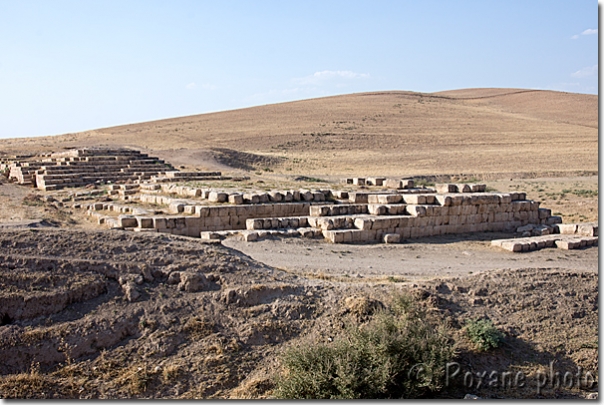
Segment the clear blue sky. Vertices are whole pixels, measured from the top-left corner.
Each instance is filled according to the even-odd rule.
[[[381,90],[405,90],[427,92],[476,87],[504,87],[542,89],[598,94],[598,2],[594,0],[464,0],[318,1],[86,0],[0,0],[0,138],[61,134],[123,124],[339,94]]]

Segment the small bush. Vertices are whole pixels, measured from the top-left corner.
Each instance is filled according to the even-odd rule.
[[[474,320],[469,320],[466,325],[466,332],[471,341],[476,344],[479,350],[486,351],[500,346],[504,339],[503,333],[497,329],[490,319],[476,319]]]
[[[401,296],[395,298],[388,308],[379,312],[365,325],[350,324],[341,335],[329,344],[307,344],[289,349],[280,357],[284,372],[276,378],[273,396],[284,399],[344,399],[415,398],[442,389],[445,365],[454,357],[454,348],[447,331],[424,311],[419,309],[411,297]]]

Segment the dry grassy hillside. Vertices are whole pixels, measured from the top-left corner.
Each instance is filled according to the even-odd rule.
[[[177,160],[181,154],[184,161],[173,163],[195,165],[194,155],[201,160],[209,155],[203,152],[213,148],[223,148],[284,159],[258,160],[276,172],[291,173],[350,175],[411,175],[477,173],[535,173],[587,171],[598,171],[598,97],[593,95],[514,89],[467,89],[429,94],[398,91],[351,94],[134,124],[60,136],[1,141],[0,151],[19,149],[53,149],[70,146],[105,145],[120,145],[147,149],[161,156],[162,151]]]

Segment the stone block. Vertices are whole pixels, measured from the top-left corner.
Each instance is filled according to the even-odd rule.
[[[425,195],[421,194],[407,194],[405,195],[404,196],[404,202],[407,204],[411,204],[415,205],[422,204],[426,204],[427,199]]]
[[[558,231],[558,233],[563,234],[575,234],[577,231],[578,225],[576,224],[558,224],[556,227]]]
[[[243,196],[244,203],[249,204],[258,204],[260,201],[260,199],[258,195],[257,194],[249,193],[244,193]]]
[[[309,211],[309,215],[315,217],[326,216],[330,215],[330,207],[325,205],[313,205],[315,206],[311,206]]]
[[[441,194],[456,193],[457,191],[457,185],[453,184],[445,183],[436,183],[434,187],[437,193]]]
[[[339,199],[343,199],[347,200],[349,198],[349,194],[347,191],[343,191],[339,190],[333,193],[335,197],[335,198]]]
[[[471,189],[471,192],[485,192],[486,188],[486,184],[472,184],[470,185]]]
[[[387,206],[376,204],[368,204],[368,210],[369,214],[374,215],[386,215],[388,211],[386,207]]]
[[[133,227],[137,227],[138,225],[137,219],[133,216],[127,215],[119,215],[117,219],[117,226],[120,227],[126,228]]]
[[[258,240],[258,233],[256,232],[246,232],[241,236],[243,236],[243,240],[247,242],[250,242]]]
[[[384,243],[399,243],[400,241],[400,235],[396,233],[388,233],[383,236],[383,239]]]
[[[435,203],[443,207],[447,207],[451,205],[452,205],[452,200],[451,196],[447,195],[440,194],[435,196]]]
[[[403,196],[399,194],[387,194],[383,195],[378,195],[378,200],[377,202],[381,204],[395,204],[399,203],[403,200]]]
[[[200,233],[200,236],[202,240],[220,240],[223,238],[222,237],[219,233],[215,232],[207,231],[205,231]]]
[[[357,229],[364,230],[370,230],[372,227],[372,223],[373,221],[369,218],[362,218],[358,217],[354,219],[354,225]]]
[[[403,188],[402,183],[400,179],[396,179],[388,178],[383,183],[384,187],[391,189],[401,189]]]
[[[371,177],[367,178],[367,184],[370,185],[379,186],[383,186],[383,184],[385,180],[385,178],[379,177]]]
[[[314,191],[316,192],[312,192],[313,197],[313,201],[318,202],[326,201],[325,200],[325,196],[322,192],[318,191]]]
[[[358,186],[365,185],[366,183],[365,178],[353,178],[353,184]]]
[[[552,225],[561,224],[562,222],[562,218],[559,216],[549,216],[551,217],[547,218],[546,223],[548,225]]]
[[[136,217],[138,223],[138,227],[143,228],[153,228],[154,223],[153,218],[145,217]]]
[[[426,215],[426,207],[419,205],[407,205],[406,209],[409,214],[415,217],[422,217]]]
[[[580,240],[573,240],[569,239],[567,240],[557,240],[555,241],[556,247],[560,249],[567,250],[575,249],[579,248],[581,244]]]
[[[283,200],[283,196],[280,192],[276,191],[272,191],[267,194],[269,194],[269,198],[271,202],[280,202]]]
[[[169,204],[168,208],[168,212],[174,214],[183,213],[186,205],[186,203],[182,201],[173,201]]]
[[[457,184],[457,189],[459,193],[471,193],[472,191],[472,189],[470,185],[469,184],[461,183],[459,184]]]
[[[307,190],[304,191],[300,190],[301,200],[306,201],[313,201],[313,193]]]
[[[209,193],[208,200],[211,202],[217,203],[215,202],[221,203],[226,202],[228,198],[228,194],[223,192],[212,191]]]
[[[401,182],[401,187],[404,189],[410,189],[414,188],[414,180],[412,179],[402,179]]]
[[[581,235],[594,237],[592,236],[598,236],[598,224],[596,223],[586,223],[584,224],[578,224],[577,226],[577,230],[576,232]]]
[[[231,205],[232,204],[238,205],[243,204],[244,200],[243,199],[243,195],[238,193],[234,193],[229,195],[228,196],[228,201]]]
[[[369,195],[366,193],[356,192],[352,192],[350,193],[349,194],[349,200],[351,203],[358,204],[367,204]]]

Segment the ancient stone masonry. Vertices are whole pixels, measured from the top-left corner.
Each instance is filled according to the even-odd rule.
[[[16,159],[5,163],[10,168],[9,179],[13,178],[20,184],[32,184],[38,188],[45,191],[61,189],[67,187],[76,187],[99,183],[124,183],[128,181],[140,181],[150,179],[152,176],[174,170],[172,166],[160,159],[143,154],[136,150],[122,149],[92,149],[76,149],[33,156],[23,160]]]
[[[483,184],[438,184],[433,188],[413,188],[412,180],[394,189],[383,189],[376,191],[295,190],[246,193],[161,184],[141,184],[136,200],[142,204],[164,207],[162,213],[114,203],[100,203],[84,205],[90,216],[96,217],[99,223],[140,232],[162,232],[213,239],[235,236],[251,241],[274,235],[285,236],[322,237],[333,243],[397,243],[403,240],[429,236],[493,231],[522,232],[529,228],[536,236],[559,233],[558,225],[562,222],[560,217],[551,215],[551,210],[539,207],[539,203],[526,199],[526,194],[521,192],[504,193],[486,192]],[[168,192],[185,198],[165,196],[161,192]],[[118,216],[102,214],[106,210],[117,212]],[[121,188],[117,192],[128,192]]]
[[[7,171],[8,178],[24,185],[33,185],[44,191],[58,190],[68,187],[78,187],[97,183],[139,183],[149,180],[156,183],[167,182],[213,180],[241,180],[244,178],[223,177],[220,172],[184,172],[178,171],[170,164],[156,157],[152,157],[135,150],[90,148],[92,149],[74,149],[61,152],[49,153],[38,155],[14,156],[0,162],[0,171]],[[123,195],[129,193],[119,193]]]
[[[581,224],[559,224],[543,233],[547,228],[540,226],[528,225],[518,228],[517,232],[522,233],[523,238],[503,239],[499,239],[491,241],[491,245],[513,252],[524,252],[538,250],[545,248],[557,248],[565,250],[577,249],[587,247],[598,246],[598,239],[599,227],[597,223],[585,223]]]
[[[485,184],[443,183],[432,187],[416,186],[413,179],[376,177],[343,179],[349,190],[313,189],[257,191],[242,191],[182,185],[202,180],[243,180],[224,176],[219,172],[180,172],[164,161],[127,149],[81,149],[35,156],[22,156],[21,160],[3,161],[0,168],[21,184],[30,183],[45,191],[90,184],[103,185],[100,189],[72,194],[68,199],[73,201],[73,207],[84,209],[99,225],[138,232],[161,232],[213,240],[235,235],[249,241],[262,239],[268,236],[305,237],[321,237],[332,243],[395,243],[421,237],[480,232],[502,232],[517,233],[528,240],[517,239],[494,241],[492,245],[515,252],[526,251],[552,246],[568,249],[597,245],[597,226],[563,224],[560,217],[552,215],[551,210],[539,207],[540,203],[526,199],[526,194],[521,192],[487,192]],[[97,202],[81,203],[91,198]]]

